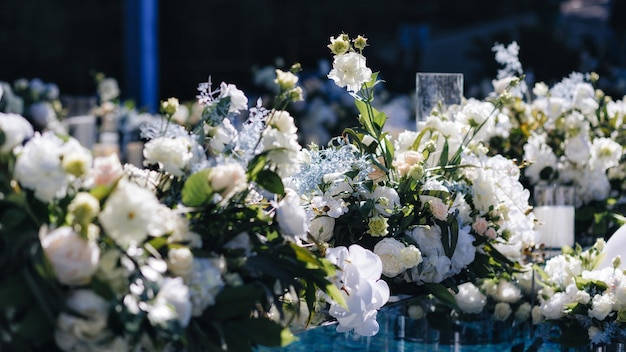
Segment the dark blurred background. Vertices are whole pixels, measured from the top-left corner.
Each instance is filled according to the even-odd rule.
[[[331,55],[326,47],[330,36],[344,32],[352,35],[363,34],[369,38],[370,47],[366,51],[369,66],[375,71],[381,71],[388,90],[404,94],[414,90],[416,71],[460,72],[465,74],[466,95],[480,95],[480,83],[495,77],[497,68],[491,48],[495,42],[505,43],[515,40],[521,45],[520,58],[526,70],[536,80],[552,82],[574,71],[596,71],[601,75],[605,89],[615,95],[625,93],[625,14],[623,0],[393,0],[378,1],[322,0],[306,2],[287,0],[152,0],[158,12],[155,35],[158,45],[158,99],[174,96],[184,99],[194,99],[197,85],[211,76],[214,82],[227,81],[245,89],[256,89],[253,79],[253,70],[269,65],[288,66],[297,61],[307,70],[316,70],[320,60],[331,60]],[[11,82],[19,78],[38,78],[58,85],[63,95],[90,95],[95,93],[94,73],[100,72],[119,81],[125,99],[134,99],[130,82],[137,79],[127,69],[130,53],[124,42],[133,19],[127,12],[126,0],[0,0],[0,81]]]

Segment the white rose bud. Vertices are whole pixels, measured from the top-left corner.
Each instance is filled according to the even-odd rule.
[[[178,276],[184,277],[192,271],[194,258],[192,253],[190,249],[186,247],[182,247],[178,248],[171,248],[168,252],[167,264],[169,271]]]
[[[44,252],[51,264],[58,279],[61,283],[73,286],[83,285],[89,283],[97,268],[100,252],[100,250],[96,242],[87,240],[74,231],[71,227],[67,226],[61,227],[46,234],[47,229],[44,225],[40,233],[40,240]]]
[[[511,307],[508,303],[502,302],[500,302],[495,305],[494,313],[494,317],[496,320],[503,321],[509,318],[509,317],[512,313],[512,311]]]
[[[68,206],[68,210],[73,217],[74,218],[74,222],[83,225],[85,225],[89,223],[96,217],[100,210],[100,205],[98,200],[93,196],[89,193],[85,192],[79,192]]]

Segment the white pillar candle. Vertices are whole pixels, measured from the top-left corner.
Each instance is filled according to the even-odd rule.
[[[96,120],[95,116],[89,115],[85,115],[83,116],[75,116],[69,117],[63,120],[63,124],[64,123],[71,136],[78,140],[82,146],[86,147],[87,149],[91,149],[94,145],[96,141],[97,131]]]
[[[575,241],[574,236],[575,207],[572,205],[550,205],[548,206],[535,206],[533,211],[538,221],[536,228],[539,234],[538,241],[548,248],[556,249],[565,246],[573,246]]]

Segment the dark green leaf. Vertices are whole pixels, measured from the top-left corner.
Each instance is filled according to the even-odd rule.
[[[285,194],[284,186],[282,180],[275,172],[270,170],[264,169],[259,172],[256,177],[253,181],[254,181],[260,186],[270,192],[281,195]]]
[[[278,323],[272,320],[261,318],[252,318],[247,320],[237,321],[232,323],[233,330],[242,334],[254,343],[266,346],[285,346],[291,343],[297,339],[289,329],[285,328]]]
[[[253,285],[240,285],[242,286],[230,287],[226,287],[216,296],[216,304],[208,308],[206,313],[213,318],[220,319],[225,319],[249,315],[256,303],[264,294],[263,288]]]
[[[457,305],[456,301],[454,297],[450,292],[444,285],[435,283],[425,283],[424,286],[430,293],[440,301],[446,305],[452,308],[457,310],[459,309]]]
[[[55,328],[54,323],[46,319],[42,319],[43,313],[39,305],[31,305],[24,316],[19,322],[17,330],[17,333],[24,339],[35,345],[39,345],[51,340]]]
[[[17,307],[30,304],[33,298],[27,284],[17,275],[13,275],[0,282],[0,307]]]

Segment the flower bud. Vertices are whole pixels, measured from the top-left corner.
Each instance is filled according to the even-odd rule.
[[[327,47],[331,50],[332,53],[336,55],[340,55],[345,53],[349,50],[350,46],[349,39],[345,34],[336,38],[334,37],[330,37],[330,43]]]
[[[90,223],[98,214],[100,210],[100,205],[98,200],[93,196],[89,193],[85,192],[79,192],[75,197],[69,205],[68,208],[70,214],[73,218],[73,222],[78,224],[85,225]]]
[[[171,116],[175,114],[179,107],[179,102],[177,98],[171,97],[173,98],[170,98],[166,101],[162,101],[161,106],[162,112],[168,116]]]
[[[276,75],[275,83],[277,83],[281,91],[287,91],[295,87],[298,81],[298,77],[290,71],[286,72],[279,69],[275,69]]]
[[[360,35],[353,41],[354,43],[354,47],[359,50],[362,51],[367,45],[367,38],[364,37]]]

